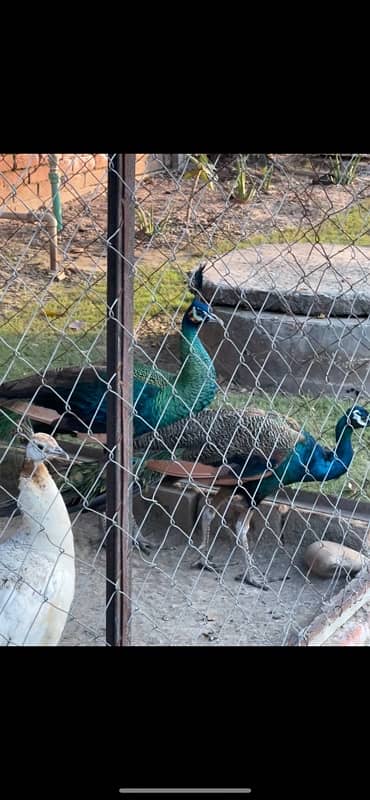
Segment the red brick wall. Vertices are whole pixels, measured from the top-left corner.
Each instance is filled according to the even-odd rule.
[[[0,154],[0,210],[26,211],[30,208],[35,209],[51,201],[51,186],[49,180],[49,166],[47,154]],[[107,180],[107,154],[60,154],[59,167],[61,182],[61,194],[62,202],[68,202],[96,189],[103,191]],[[146,175],[160,168],[161,164],[148,154],[136,154],[136,176],[139,180]]]
[[[47,154],[0,154],[0,210],[26,211],[30,208],[35,209],[51,201],[51,187],[49,179],[49,164]],[[107,179],[107,154],[60,154],[59,167],[61,182],[61,194],[62,202],[67,202],[94,190],[100,188],[103,192]]]

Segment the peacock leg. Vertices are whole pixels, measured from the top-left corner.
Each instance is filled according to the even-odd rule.
[[[201,519],[201,540],[198,548],[200,552],[195,561],[191,565],[192,568],[205,569],[214,571],[217,567],[208,556],[209,544],[212,521],[213,521],[216,513],[215,507],[206,504],[203,509]]]
[[[254,564],[249,550],[248,535],[250,527],[251,518],[253,514],[253,509],[248,509],[247,513],[239,515],[235,524],[235,530],[238,544],[240,543],[244,551],[246,564],[246,569],[244,573],[235,577],[235,580],[249,584],[252,586],[266,590],[269,588],[265,580],[265,576],[258,570]]]
[[[134,518],[132,516],[132,539],[134,547],[136,547],[147,555],[149,555],[152,548],[152,544],[146,539],[144,537],[141,533]],[[100,530],[102,534],[103,542],[103,547],[106,547],[106,520],[105,515],[101,515],[98,522]]]
[[[287,504],[279,504],[278,509],[279,516],[278,529],[277,534],[281,544],[284,544],[284,530],[286,526],[288,520],[290,508]]]
[[[133,545],[143,552],[147,555],[149,555],[153,545],[144,537],[139,529],[135,519],[132,516],[132,531]]]

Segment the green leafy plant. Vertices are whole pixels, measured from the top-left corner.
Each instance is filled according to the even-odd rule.
[[[163,233],[168,222],[168,215],[157,222],[154,221],[153,207],[151,206],[149,211],[146,211],[142,206],[138,205],[136,207],[136,216],[138,229],[148,236],[153,236],[154,234]]]
[[[194,179],[195,183],[195,191],[200,181],[207,184],[209,189],[214,190],[215,186],[214,185],[218,179],[216,167],[210,160],[206,154],[189,155],[190,160],[194,166],[185,173],[184,178],[187,179]]]
[[[239,202],[247,202],[254,198],[256,191],[256,187],[247,172],[247,157],[243,155],[239,155],[237,161],[237,176],[232,191],[233,199]]]
[[[215,188],[215,183],[218,179],[217,171],[215,166],[210,160],[206,154],[189,155],[190,160],[194,166],[185,173],[184,178],[194,180],[189,199],[186,217],[186,226],[187,232],[189,232],[190,220],[193,207],[193,203],[196,192],[200,183],[204,184],[208,188],[213,191]]]
[[[261,191],[267,193],[269,189],[273,172],[274,167],[271,163],[271,165],[267,165],[263,168],[262,173],[262,178],[260,188]]]
[[[348,163],[345,162],[340,154],[336,154],[335,157],[330,159],[330,167],[333,183],[340,185],[348,185],[352,183],[356,175],[361,156],[357,154],[352,155]]]

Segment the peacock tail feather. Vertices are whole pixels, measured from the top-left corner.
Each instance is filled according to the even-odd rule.
[[[242,413],[235,410],[220,408],[216,410],[205,410],[185,420],[178,420],[167,426],[162,427],[153,434],[145,434],[134,439],[134,450],[148,448],[148,453],[167,448],[167,453],[180,449],[183,457],[190,461],[198,459],[204,463],[212,463],[220,459],[228,459],[234,456],[245,456],[254,451],[260,452],[266,460],[278,452],[285,456],[302,438],[299,425],[293,420],[287,421],[283,416],[273,412],[264,412],[257,409],[251,409]]]

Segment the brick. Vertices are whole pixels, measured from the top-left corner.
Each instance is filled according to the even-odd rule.
[[[41,166],[37,168],[29,171],[29,181],[31,184],[36,183],[40,183],[48,180],[49,176],[49,171],[50,171],[48,166]]]
[[[95,157],[95,165],[94,169],[97,169],[102,168],[107,169],[108,159],[108,158],[106,154],[96,154]]]
[[[42,202],[48,201],[52,199],[52,190],[51,185],[49,180],[45,180],[35,184],[30,184],[39,197],[39,201],[44,201]]]
[[[159,159],[153,158],[152,154],[137,154],[136,157],[135,175],[137,180],[140,180],[152,174],[162,170],[164,161],[163,162]]]
[[[60,174],[63,175],[68,175],[74,171],[75,158],[72,156],[62,156],[64,157],[59,160],[59,166]]]
[[[93,173],[96,178],[96,180],[104,185],[106,185],[107,181],[107,168],[102,168],[104,169],[98,169],[94,170],[94,173]]]
[[[39,154],[15,154],[14,159],[15,169],[23,169],[29,167],[38,167],[39,163]]]
[[[36,209],[41,205],[40,200],[35,190],[35,186],[31,187],[25,183],[21,185],[14,194],[10,191],[8,186],[5,190],[0,177],[0,197],[3,201],[1,206],[2,210],[7,209],[11,211],[16,211],[25,212],[30,209]]]
[[[15,169],[14,168],[14,155],[12,154],[1,154],[0,157],[0,172],[2,172]]]
[[[86,187],[90,187],[93,188],[98,186],[102,184],[106,186],[107,178],[107,169],[99,169],[86,173],[85,178],[85,183]]]
[[[92,189],[98,186],[99,182],[95,174],[96,173],[92,171],[85,174],[85,185],[86,187],[90,187]]]
[[[79,193],[83,192],[85,185],[85,175],[81,173],[82,174],[76,174],[68,178],[63,185],[62,189],[66,196],[68,200],[72,200],[72,199],[77,197]]]
[[[75,172],[85,172],[88,170],[94,169],[94,158],[92,154],[77,154],[76,158],[75,167]]]
[[[146,171],[147,170],[148,154],[136,154],[136,160],[135,169],[136,177],[139,177],[143,175]]]
[[[18,187],[28,182],[27,177],[29,176],[25,176],[18,172],[13,170],[11,171],[5,171],[0,174],[0,180],[2,184],[6,187],[8,186],[10,192],[12,191],[12,187]]]
[[[50,154],[39,154],[39,166],[49,166],[49,160]],[[63,154],[56,154],[58,158],[59,163],[63,156]]]
[[[370,626],[370,603],[366,603],[338,629],[325,641],[324,646],[369,646]]]
[[[59,168],[61,172],[68,175],[77,173],[79,174],[88,170],[94,167],[94,159],[92,154],[62,154],[62,156],[59,160]]]

